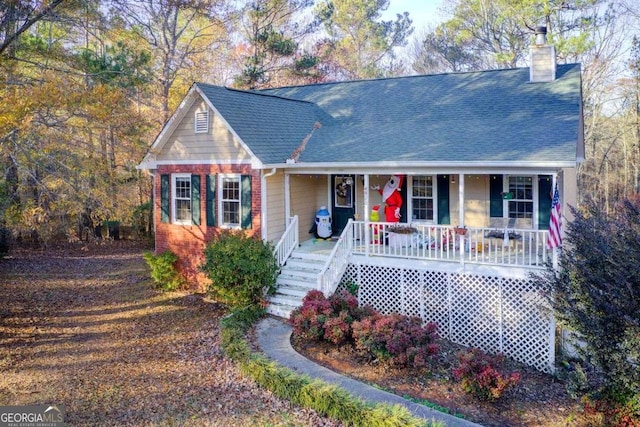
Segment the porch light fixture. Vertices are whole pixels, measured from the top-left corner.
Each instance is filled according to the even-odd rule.
[[[456,183],[456,175],[454,174],[452,174],[450,180],[451,183],[454,184]]]

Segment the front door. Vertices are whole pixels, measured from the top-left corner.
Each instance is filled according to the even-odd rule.
[[[332,209],[331,213],[332,217],[332,234],[337,236],[341,234],[349,219],[353,219],[355,214],[355,175],[332,175]]]

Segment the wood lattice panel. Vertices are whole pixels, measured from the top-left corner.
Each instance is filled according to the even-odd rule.
[[[442,337],[463,345],[477,347],[492,353],[501,352],[521,362],[546,372],[552,372],[554,362],[553,321],[544,309],[543,298],[536,292],[532,280],[520,278],[510,278],[374,265],[364,265],[350,264],[343,278],[341,288],[347,280],[359,284],[358,298],[361,304],[367,304],[386,314],[394,312],[421,317],[424,322],[437,322]]]

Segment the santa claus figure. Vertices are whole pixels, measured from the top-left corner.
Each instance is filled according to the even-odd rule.
[[[403,201],[400,192],[404,176],[396,175],[391,176],[383,189],[376,185],[373,189],[377,189],[382,196],[382,198],[385,204],[384,213],[386,222],[399,222],[401,217],[400,211]]]

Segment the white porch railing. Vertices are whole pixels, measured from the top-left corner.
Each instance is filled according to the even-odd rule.
[[[464,263],[519,266],[530,268],[543,268],[551,253],[546,246],[547,230],[480,228],[467,227],[460,234],[454,226],[415,224],[405,224],[356,221],[354,225],[353,237],[354,241],[353,253],[373,256],[400,257],[404,258],[453,261]],[[401,233],[408,230],[407,234]]]
[[[299,243],[298,220],[298,216],[296,215],[289,218],[287,227],[281,238],[273,250],[277,260],[278,268],[284,265],[286,261]]]
[[[343,274],[346,270],[349,258],[353,248],[354,238],[354,222],[350,219],[345,227],[324,266],[318,276],[318,290],[322,291],[327,297],[335,291]]]

